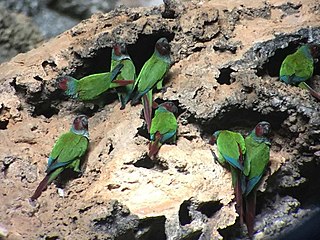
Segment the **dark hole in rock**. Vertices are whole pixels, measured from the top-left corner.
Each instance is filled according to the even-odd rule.
[[[182,238],[179,240],[196,240],[200,239],[201,234],[202,236],[202,231],[200,230],[196,230],[198,231],[193,232]]]
[[[114,149],[114,147],[112,143],[110,143],[108,153],[108,155],[111,154],[111,153]]]
[[[296,187],[289,188],[285,188],[280,191],[282,195],[289,195],[297,199],[301,203],[301,207],[303,208],[307,208],[315,206],[320,207],[320,180],[319,176],[320,168],[320,162],[318,161],[313,161],[306,162],[302,165],[300,167],[299,166],[300,170],[301,177],[304,177],[308,180]]]
[[[262,68],[257,70],[257,75],[261,77],[268,75],[272,77],[279,77],[279,73],[281,65],[284,59],[289,55],[295,52],[298,48],[304,44],[305,44],[304,40],[303,38],[301,42],[296,41],[292,42],[289,43],[288,47],[284,48],[280,48],[276,50],[274,55],[268,59],[266,63],[262,65]]]
[[[77,67],[75,73],[71,75],[77,79],[79,79],[86,76],[97,73],[107,72],[110,70],[111,62],[111,53],[112,49],[108,47],[106,47],[93,52],[92,56],[84,58],[83,57],[82,59],[80,55],[77,55],[79,59],[82,63],[81,67]]]
[[[123,234],[119,235],[121,236],[115,237],[115,240],[122,240],[135,239],[133,230],[129,230],[127,231]]]
[[[225,68],[223,68],[219,69],[220,73],[218,78],[217,79],[218,83],[222,85],[224,84],[229,85],[231,84],[231,73],[235,71],[233,70],[229,67]]]
[[[234,224],[232,225],[222,229],[218,229],[219,234],[223,237],[223,239],[229,240],[240,239],[248,239],[243,236],[243,229],[238,225],[240,224]]]
[[[277,239],[281,240],[288,240],[288,239],[292,240],[296,240],[307,239],[314,240],[319,239],[320,233],[320,227],[319,229],[320,223],[320,212],[318,208],[316,211],[315,209],[315,213],[312,213],[310,217],[302,222],[302,223],[296,226],[290,231],[280,235],[282,236]]]
[[[160,30],[156,32],[155,32],[151,35],[139,34],[138,40],[135,44],[129,45],[127,46],[129,55],[130,55],[134,63],[136,70],[137,76],[145,62],[150,58],[154,51],[155,44],[160,37],[165,37],[168,39],[169,43],[173,40],[175,34],[166,30]]]
[[[155,166],[155,162],[151,160],[147,154],[144,157],[133,164],[136,167],[140,167],[150,169],[154,167]]]
[[[61,239],[57,236],[53,236],[51,237],[46,236],[48,237],[45,237],[45,240],[56,240]]]
[[[9,122],[9,120],[4,120],[0,121],[0,130],[4,130],[7,129],[7,126]]]
[[[218,211],[222,208],[223,204],[220,203],[220,201],[211,201],[207,202],[204,202],[198,205],[200,206],[197,207],[197,211],[199,211],[203,214],[204,214],[209,218],[210,218]]]
[[[189,208],[191,205],[191,204],[190,200],[187,200],[183,202],[180,206],[179,213],[178,212],[179,216],[179,221],[182,226],[188,224],[190,224],[192,220],[192,219],[189,213]]]
[[[234,108],[222,114],[222,116],[217,116],[217,117],[209,121],[203,126],[203,130],[206,132],[212,133],[218,130],[222,130],[226,129],[230,130],[234,129],[237,130],[240,128],[244,130],[248,133],[255,127],[258,122],[263,121],[268,121],[271,125],[273,131],[277,131],[281,130],[281,125],[284,120],[288,118],[288,113],[284,112],[278,112],[274,111],[266,115],[263,115],[260,113],[251,109],[242,109]]]
[[[140,240],[164,240],[168,238],[166,238],[165,229],[165,223],[166,219],[165,216],[161,216],[157,217],[153,217],[142,219],[140,221],[138,227],[138,229],[135,234],[135,239]]]
[[[42,115],[46,117],[46,118],[50,118],[54,115],[59,113],[59,109],[56,108],[52,106],[50,101],[45,101],[40,103],[39,103],[35,105],[34,112],[32,113],[36,116],[38,116]]]

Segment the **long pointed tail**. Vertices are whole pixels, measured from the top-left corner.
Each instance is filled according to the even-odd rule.
[[[238,213],[241,226],[243,223],[243,217],[244,213],[243,208],[243,199],[242,182],[241,171],[231,166],[232,179],[233,183],[234,190],[236,202],[236,212]]]
[[[155,135],[155,141],[151,141],[149,145],[149,156],[152,160],[155,157],[159,150],[161,146],[162,145],[160,141],[161,137],[161,135],[158,131]]]
[[[152,94],[152,90],[151,90],[145,94],[142,98],[142,102],[144,107],[144,117],[147,125],[148,133],[150,132],[151,123],[152,107],[152,101],[153,103]]]
[[[307,83],[303,82],[300,82],[298,86],[309,91],[310,94],[318,100],[320,101],[320,93],[311,88]]]
[[[256,204],[256,192],[254,189],[248,196],[247,194],[246,201],[245,219],[248,231],[249,237],[251,238],[253,237],[254,229],[255,218]]]
[[[65,77],[61,77],[57,78],[57,87],[65,92],[65,94],[69,96],[70,97],[76,98],[77,96],[77,89],[76,91],[77,82],[78,80],[72,77],[68,76],[63,76]]]
[[[50,176],[48,175],[45,176],[45,177],[40,183],[34,193],[31,197],[30,199],[33,201],[37,199],[42,194],[43,190],[47,187]]]
[[[31,197],[30,199],[33,201],[37,199],[42,193],[51,182],[65,169],[63,168],[62,167],[57,169],[51,173],[48,173],[45,177],[40,183],[34,193]]]

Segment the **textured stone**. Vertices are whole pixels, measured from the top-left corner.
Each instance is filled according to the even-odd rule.
[[[211,151],[216,151],[215,146],[208,145],[208,138],[215,130],[222,129],[236,130],[247,135],[259,120],[268,120],[272,126],[272,142],[270,164],[258,192],[256,238],[276,237],[294,222],[298,222],[313,210],[310,202],[319,200],[317,175],[319,168],[316,154],[319,144],[319,104],[303,90],[281,83],[277,77],[281,62],[288,53],[294,51],[297,46],[311,38],[317,39],[320,33],[320,27],[313,0],[293,5],[294,13],[285,6],[286,2],[274,0],[267,4],[261,1],[250,1],[240,7],[236,1],[224,2],[181,1],[181,5],[166,1],[166,6],[151,8],[119,8],[107,14],[96,14],[58,37],[27,53],[18,55],[9,62],[0,65],[1,78],[0,135],[3,142],[0,148],[1,174],[0,212],[3,217],[1,221],[8,229],[11,239],[26,237],[31,239],[44,238],[85,239],[200,239],[245,238],[246,229],[238,224],[230,173],[215,161]],[[141,106],[128,106],[121,112],[116,95],[110,91],[109,104],[99,109],[67,99],[55,88],[55,80],[58,76],[69,74],[78,78],[89,74],[108,70],[112,43],[121,38],[128,44],[129,52],[139,71],[144,63],[152,54],[155,42],[163,35],[170,40],[173,64],[165,81],[167,92],[155,93],[155,99],[173,100],[179,108],[178,122],[179,126],[177,145],[162,145],[157,159],[153,162],[147,157],[148,141],[142,129]],[[58,196],[56,186],[52,183],[33,207],[27,200],[45,174],[46,160],[55,141],[60,134],[68,130],[74,116],[80,113],[89,114],[90,149],[85,161],[83,176],[67,182],[64,186],[64,198]],[[319,85],[314,81],[315,88],[319,90]],[[315,75],[319,74],[317,63]]]

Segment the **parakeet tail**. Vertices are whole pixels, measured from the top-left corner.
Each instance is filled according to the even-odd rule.
[[[52,172],[47,174],[45,177],[40,183],[34,193],[30,199],[33,201],[37,199],[49,184],[65,169],[63,167],[59,167],[61,168],[58,168]]]
[[[247,196],[245,201],[246,205],[245,214],[245,219],[248,231],[249,237],[251,238],[253,237],[254,229],[255,216],[256,206],[256,190],[254,190],[248,195]]]
[[[63,77],[59,77],[57,80],[57,82],[58,88],[64,91],[66,95],[70,96],[71,97],[76,97],[77,95],[76,87],[77,83],[78,80],[69,76],[65,76]]]
[[[50,176],[48,175],[45,176],[45,177],[40,183],[34,193],[31,197],[30,199],[33,201],[37,199],[39,197],[40,197],[41,194],[46,187],[47,187]]]
[[[147,125],[148,133],[150,132],[151,123],[152,105],[152,90],[149,91],[149,92],[145,94],[142,98],[142,101],[144,109],[144,117]]]
[[[126,86],[130,84],[133,84],[134,82],[134,80],[113,80],[111,84],[110,83],[110,88],[120,87],[122,86]]]
[[[158,131],[155,135],[155,141],[151,141],[149,145],[149,156],[152,160],[155,157],[159,150],[161,146],[161,141],[160,143],[161,135]]]
[[[237,180],[235,185],[235,189],[236,205],[236,210],[239,215],[240,224],[242,225],[243,223],[243,213],[244,215],[243,208],[243,202],[242,189],[241,178],[241,174],[240,170],[236,170],[237,172]]]
[[[233,185],[236,203],[236,212],[238,213],[241,226],[243,223],[243,203],[242,178],[241,174],[242,175],[240,170],[231,166],[232,181]]]
[[[302,89],[307,89],[311,95],[317,99],[318,100],[320,100],[320,93],[315,91],[315,90],[310,87],[307,83],[303,82],[302,81],[299,85],[299,87],[304,88]]]

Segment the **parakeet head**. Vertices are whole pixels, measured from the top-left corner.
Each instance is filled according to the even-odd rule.
[[[310,52],[313,58],[316,58],[320,56],[320,45],[316,44],[309,44],[308,46],[310,50]]]
[[[116,43],[113,47],[113,51],[115,55],[119,57],[120,56],[124,55],[128,55],[127,50],[125,43]]]
[[[159,107],[163,107],[169,111],[175,114],[178,113],[178,109],[174,103],[169,101],[167,102],[165,102],[159,105]]]
[[[270,134],[271,130],[271,126],[270,123],[263,121],[261,122],[259,122],[256,126],[254,130],[255,131],[255,135],[258,137],[266,137]]]
[[[73,122],[73,129],[77,131],[88,130],[88,117],[85,115],[80,115],[76,117]]]
[[[217,131],[213,133],[209,140],[209,144],[214,145],[216,143],[218,136],[220,132],[221,131]]]
[[[165,38],[161,38],[156,42],[155,49],[155,50],[159,52],[159,54],[164,56],[165,55],[169,55],[170,53],[170,46],[168,40]]]
[[[65,76],[57,78],[57,87],[62,90],[64,91],[68,90],[68,83],[71,77],[67,76]]]

